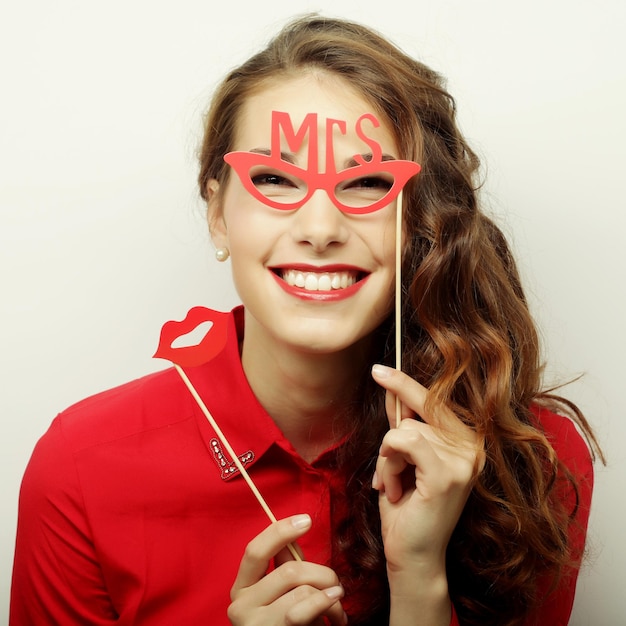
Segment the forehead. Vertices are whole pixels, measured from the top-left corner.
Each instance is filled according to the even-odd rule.
[[[365,113],[373,113],[380,122],[379,128],[367,127],[367,136],[379,143],[384,152],[398,157],[395,137],[392,130],[384,119],[376,110],[375,106],[346,81],[339,77],[330,74],[310,72],[298,77],[273,80],[249,97],[241,108],[233,150],[249,150],[257,148],[269,148],[272,128],[272,111],[287,112],[296,131],[309,113],[317,113],[317,126],[320,148],[325,148],[326,119],[346,121],[347,132],[345,136],[335,132],[333,136],[334,148],[355,154],[364,146],[354,130],[357,120]],[[306,141],[301,148],[306,148]]]

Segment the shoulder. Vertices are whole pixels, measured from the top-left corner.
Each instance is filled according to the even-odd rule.
[[[135,380],[84,399],[58,414],[36,445],[32,453],[22,480],[20,503],[21,519],[28,510],[56,519],[57,515],[75,520],[82,516],[85,500],[85,489],[92,483],[91,493],[101,490],[103,481],[116,480],[118,486],[125,484],[137,474],[137,457],[146,457],[141,467],[153,469],[163,462],[164,454],[176,441],[194,436],[197,429],[190,397],[174,369],[168,369]],[[94,480],[100,486],[93,488]]]
[[[593,461],[592,454],[589,446],[575,422],[570,417],[559,414],[545,407],[538,405],[533,405],[532,410],[539,423],[539,425],[553,448],[558,458],[575,477],[588,476],[592,475]]]
[[[570,540],[575,552],[584,550],[585,532],[590,512],[594,483],[593,457],[590,447],[576,424],[571,418],[556,413],[544,407],[534,406],[533,411],[546,437],[553,448],[559,462],[559,469],[554,494],[576,520],[576,531],[571,534]]]
[[[86,398],[64,410],[57,416],[48,432],[43,438],[51,437],[54,429],[72,452],[131,436],[150,430],[166,427],[176,422],[189,418],[193,413],[188,397],[180,380],[172,367],[137,379]]]
[[[172,426],[192,421],[197,412],[193,398],[173,366],[90,396],[59,413],[38,443],[35,452],[46,449],[72,455],[97,447],[111,446],[134,437],[139,447],[144,446],[147,434],[159,431],[170,436],[174,430]],[[231,373],[226,366],[238,360],[238,324],[243,325],[243,311],[237,308],[228,314],[195,307],[192,311],[200,311],[211,320],[220,319],[227,330],[226,335],[229,342],[215,353],[203,364],[193,368],[193,376],[207,396],[215,394],[223,382]],[[176,332],[189,330],[188,325],[198,323],[190,311],[184,322],[168,322],[164,327]],[[165,345],[171,345],[176,337],[166,337]],[[163,358],[171,360],[172,347]]]

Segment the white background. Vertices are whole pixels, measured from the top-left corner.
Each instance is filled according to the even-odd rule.
[[[106,2],[26,0],[4,10],[0,20],[0,411],[0,624],[6,621],[19,482],[33,446],[58,411],[85,396],[164,366],[151,359],[162,322],[183,316],[196,303],[224,309],[237,302],[225,267],[215,263],[195,185],[195,152],[207,99],[221,75],[262,45],[293,14],[313,10],[354,19],[376,27],[410,53],[444,73],[458,102],[462,127],[484,160],[487,181],[483,201],[498,217],[516,249],[550,362],[549,380],[562,381],[585,374],[565,392],[582,407],[596,428],[609,459],[608,469],[599,467],[590,534],[590,555],[581,575],[572,625],[614,626],[624,623],[623,579],[626,573],[625,511],[626,404],[624,390],[626,257],[623,243],[626,220],[624,164],[626,95],[624,31],[626,4],[620,0],[528,0],[521,2],[446,0],[342,0],[250,2],[111,0]]]

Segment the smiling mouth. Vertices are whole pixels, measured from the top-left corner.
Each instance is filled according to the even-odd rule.
[[[318,272],[304,271],[293,269],[277,269],[273,272],[285,281],[289,286],[313,292],[318,291],[327,292],[343,290],[350,287],[366,276],[365,273],[353,270],[346,271],[326,272]]]

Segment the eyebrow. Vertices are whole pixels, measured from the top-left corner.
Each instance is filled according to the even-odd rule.
[[[344,169],[345,169],[359,165],[359,164],[354,157],[353,157],[344,161]],[[357,156],[361,157],[368,163],[372,161],[373,157],[373,153],[363,153]],[[394,156],[387,154],[381,154],[381,161],[391,161],[398,160]]]
[[[281,160],[285,161],[293,165],[296,165],[296,159],[294,155],[290,153],[284,152],[281,151],[280,156]],[[264,148],[252,148],[249,152],[259,154],[270,156],[272,156],[272,151],[268,149]]]
[[[280,157],[282,160],[293,165],[297,165],[295,156],[291,153],[283,152],[281,150]],[[263,155],[272,156],[272,151],[266,148],[252,148],[249,152]],[[354,156],[344,161],[344,170],[359,165]],[[360,156],[367,162],[371,162],[373,157],[373,153],[363,153],[357,156]],[[397,160],[397,158],[388,154],[382,154],[381,159],[383,161],[392,161]]]

